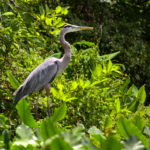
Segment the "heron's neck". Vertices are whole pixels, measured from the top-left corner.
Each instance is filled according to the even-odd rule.
[[[59,72],[63,71],[68,65],[70,61],[71,57],[71,49],[70,45],[65,39],[65,35],[63,31],[61,31],[60,36],[60,42],[62,46],[63,47],[65,52],[64,53],[63,57],[61,59],[61,65],[60,63],[61,67],[60,66],[61,70]]]
[[[71,49],[70,45],[65,39],[65,35],[63,31],[61,31],[60,36],[60,42],[63,47],[65,52],[64,55],[64,56],[69,57],[71,57]]]

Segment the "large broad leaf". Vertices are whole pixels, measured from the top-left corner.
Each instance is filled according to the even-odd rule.
[[[37,126],[37,124],[30,111],[29,105],[25,99],[21,99],[23,100],[20,100],[16,106],[16,108],[21,119],[23,123],[27,125],[32,128],[36,128]]]
[[[137,98],[131,101],[132,102],[128,104],[128,110],[133,111],[131,112],[135,112],[138,108],[139,104],[144,103],[146,99],[146,95],[145,86],[142,86],[139,90],[138,92],[138,88],[137,90],[136,86],[132,85],[128,91],[127,94],[135,94],[133,95],[137,97]]]
[[[96,150],[97,148],[92,144],[90,140],[86,138],[85,133],[84,129],[85,131],[85,129],[83,125],[81,124],[69,131],[65,131],[61,133],[61,134],[65,141],[66,141],[72,146],[74,150],[85,150],[83,149],[90,150]]]
[[[145,126],[145,118],[138,115],[137,115],[135,116],[134,117],[133,122],[135,125],[135,127],[136,125],[141,132],[142,132]]]
[[[91,127],[88,131],[88,132],[92,138],[93,138],[102,144],[106,139],[106,138],[100,130],[95,126]]]
[[[145,125],[144,132],[143,133],[150,137],[150,127],[146,126]]]
[[[145,150],[144,146],[141,142],[141,141],[138,140],[137,137],[133,136],[131,137],[130,137],[126,140],[124,142],[124,150]]]
[[[55,109],[54,114],[52,117],[53,122],[56,122],[62,120],[65,116],[67,111],[67,107],[65,103],[63,104],[58,108]]]
[[[14,143],[12,144],[15,145],[19,145],[17,146],[21,145],[25,147],[29,146],[27,145],[37,146],[38,145],[36,141],[37,141],[37,139],[34,134],[32,130],[28,126],[24,125],[21,125],[17,127],[16,132],[19,137],[17,138],[16,139]]]
[[[121,117],[119,121],[117,123],[117,127],[118,131],[122,137],[123,136],[125,138],[132,136],[137,136],[139,138],[146,148],[147,148],[149,144],[148,145],[148,140],[135,125],[132,121],[133,120],[128,120],[122,117]]]
[[[102,147],[98,150],[122,150],[123,146],[123,145],[116,137],[110,136],[109,136],[107,140],[103,142]]]
[[[80,147],[82,142],[82,138],[85,134],[84,130],[85,130],[84,126],[82,125],[78,125],[77,127],[72,129],[73,130],[67,131],[63,131],[65,132],[61,133],[65,140],[69,143],[74,147]]]
[[[42,121],[40,125],[40,135],[44,141],[45,141],[55,135],[59,133],[59,129],[55,126],[51,118],[47,118],[47,119]]]
[[[65,141],[64,140],[64,139],[59,136],[56,136],[52,138],[47,140],[46,141],[44,145],[44,149],[47,150],[73,150],[73,149],[70,144]]]
[[[18,88],[20,84],[16,79],[11,73],[10,71],[6,71],[6,73],[9,79],[9,81],[11,85],[14,89],[17,89]]]

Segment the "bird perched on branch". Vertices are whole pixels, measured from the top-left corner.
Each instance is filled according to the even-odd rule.
[[[50,85],[52,81],[53,81],[57,74],[62,72],[68,65],[70,61],[71,57],[71,49],[70,45],[65,39],[65,35],[70,32],[74,32],[84,30],[91,30],[94,28],[90,27],[82,26],[70,25],[66,25],[64,26],[63,26],[61,31],[60,34],[60,42],[65,51],[63,56],[59,59],[55,58],[49,58],[47,59],[33,70],[29,75],[21,86],[15,91],[14,96],[15,94],[14,100],[16,104],[20,99],[21,99],[36,91],[39,91],[45,88],[47,96],[47,101],[48,115],[51,116],[50,111],[49,97],[50,91]],[[38,99],[40,98],[37,98],[36,106],[36,114],[37,116],[38,103]]]

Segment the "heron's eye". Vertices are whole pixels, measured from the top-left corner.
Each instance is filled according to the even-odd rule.
[[[71,27],[71,25],[64,25],[63,28],[67,28]]]

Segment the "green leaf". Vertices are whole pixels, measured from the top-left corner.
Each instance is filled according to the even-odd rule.
[[[132,95],[132,93],[135,97],[136,96],[138,92],[138,88],[133,84],[132,85],[128,90],[127,93],[128,95]]]
[[[69,6],[64,7],[60,8],[62,9],[61,12],[61,14],[67,15],[68,13]]]
[[[76,81],[72,81],[71,88],[71,90],[75,90],[78,86],[78,82]]]
[[[0,114],[0,128],[2,128],[6,126],[7,122],[7,118],[4,114]]]
[[[92,71],[92,77],[95,78],[99,78],[101,76],[102,72],[102,67],[99,63],[97,66],[96,64],[94,71]],[[102,80],[97,80],[99,81],[94,81],[96,82],[100,82]]]
[[[105,120],[105,125],[104,123],[105,128],[112,128],[113,127],[113,123],[110,117],[111,116],[107,116]]]
[[[12,12],[6,12],[1,15],[6,16],[11,16],[15,14]]]
[[[100,142],[103,143],[106,139],[106,138],[100,130],[95,126],[91,127],[88,131],[88,133],[89,133],[91,137],[95,137],[93,138]]]
[[[41,15],[45,16],[45,11],[43,6],[42,5],[39,7],[40,13]]]
[[[62,54],[60,51],[59,53],[55,53],[50,56],[51,57],[60,58]]]
[[[111,60],[110,59],[107,65],[107,71],[108,73],[111,72],[112,64]]]
[[[55,109],[54,114],[52,117],[53,122],[56,122],[62,120],[65,116],[67,111],[67,107],[65,103],[63,104],[58,108]]]
[[[29,104],[25,99],[23,99],[19,101],[16,106],[17,111],[23,123],[27,125],[32,128],[36,128],[37,126],[37,124],[30,111]]]
[[[138,140],[137,137],[133,136],[131,137],[128,138],[128,139],[123,142],[124,146],[124,150],[145,150],[144,146],[141,142],[141,141]]]
[[[9,149],[10,135],[10,133],[8,129],[5,129],[2,134],[3,134],[3,139],[5,146],[6,149]]]
[[[47,118],[47,119],[42,121],[40,125],[40,135],[44,141],[45,141],[58,133],[59,133],[59,130],[58,129],[54,124],[51,118]]]
[[[79,46],[83,45],[86,45],[90,47],[94,46],[96,45],[92,42],[87,41],[83,40],[79,42],[75,42],[74,45],[81,45]]]
[[[123,84],[120,88],[120,89],[123,93],[124,91],[128,86],[130,82],[130,81],[129,77]]]
[[[137,98],[139,98],[141,103],[144,103],[146,99],[146,95],[145,86],[144,84],[139,90],[137,94]]]
[[[139,101],[136,99],[132,100],[128,105],[128,110],[133,111],[131,112],[136,112],[136,110],[137,110],[139,105]]]
[[[27,24],[28,22],[28,24],[32,22],[34,18],[33,17],[30,13],[27,12],[23,12],[22,15],[22,17]]]
[[[142,132],[150,137],[150,127],[146,126],[145,125],[144,132]]]
[[[145,126],[145,119],[142,117],[138,115],[137,115],[133,118],[135,119],[130,119],[134,121],[132,122],[136,125],[134,126],[137,126],[139,130],[143,131],[143,130]]]
[[[116,52],[115,52],[107,55],[109,61],[110,60],[114,58],[119,54],[120,54],[120,51]]]
[[[116,137],[110,136],[109,136],[107,140],[103,142],[105,143],[102,144],[102,148],[99,150],[122,150],[123,146],[123,144],[119,142],[119,141]]]
[[[31,139],[35,138],[35,136],[32,130],[30,130],[32,129],[25,125],[21,125],[17,127],[16,132],[19,136],[20,138],[25,139]]]
[[[10,83],[14,89],[17,89],[18,88],[20,84],[16,79],[11,73],[11,72],[7,70],[6,73]]]
[[[85,135],[85,129],[83,125],[81,124],[71,130],[62,132],[61,135],[64,139],[66,141],[72,146],[74,150],[97,150],[97,148],[95,148],[95,146],[90,142],[91,141],[87,139]]]
[[[120,51],[116,52],[102,56],[101,56],[98,58],[105,61],[110,60],[114,58],[119,54],[120,54]]]
[[[121,112],[120,111],[120,102],[119,98],[115,100],[115,108],[117,113]]]
[[[56,13],[60,13],[61,11],[61,6],[57,6],[55,11]]]
[[[53,87],[51,87],[51,93],[54,97],[58,97],[58,90],[57,90]]]
[[[27,145],[37,146],[37,142],[36,141],[37,139],[34,134],[32,130],[28,126],[24,125],[21,125],[17,127],[16,132],[19,137],[20,138],[17,138],[15,142],[14,141],[13,145],[21,145],[25,147],[29,146]]]
[[[56,136],[51,139],[46,140],[45,144],[44,145],[44,149],[47,150],[45,149],[59,150],[73,150],[73,149],[70,144],[65,141],[64,140],[64,139],[59,136],[60,137]]]
[[[81,140],[84,135],[85,135],[84,131],[85,129],[83,125],[81,124],[71,130],[67,131],[65,131],[62,133],[60,134],[64,137],[65,141],[66,141],[72,145],[73,146],[77,145],[83,141]]]
[[[137,136],[141,141],[144,145],[146,147],[148,147],[149,143],[148,144],[148,140],[141,132],[134,124],[132,121],[133,120],[128,120],[122,117],[121,117],[117,123],[117,127],[118,131],[122,137],[123,136],[125,138],[132,136]]]
[[[46,18],[45,21],[46,25],[48,25],[52,26],[52,19],[50,18]]]

